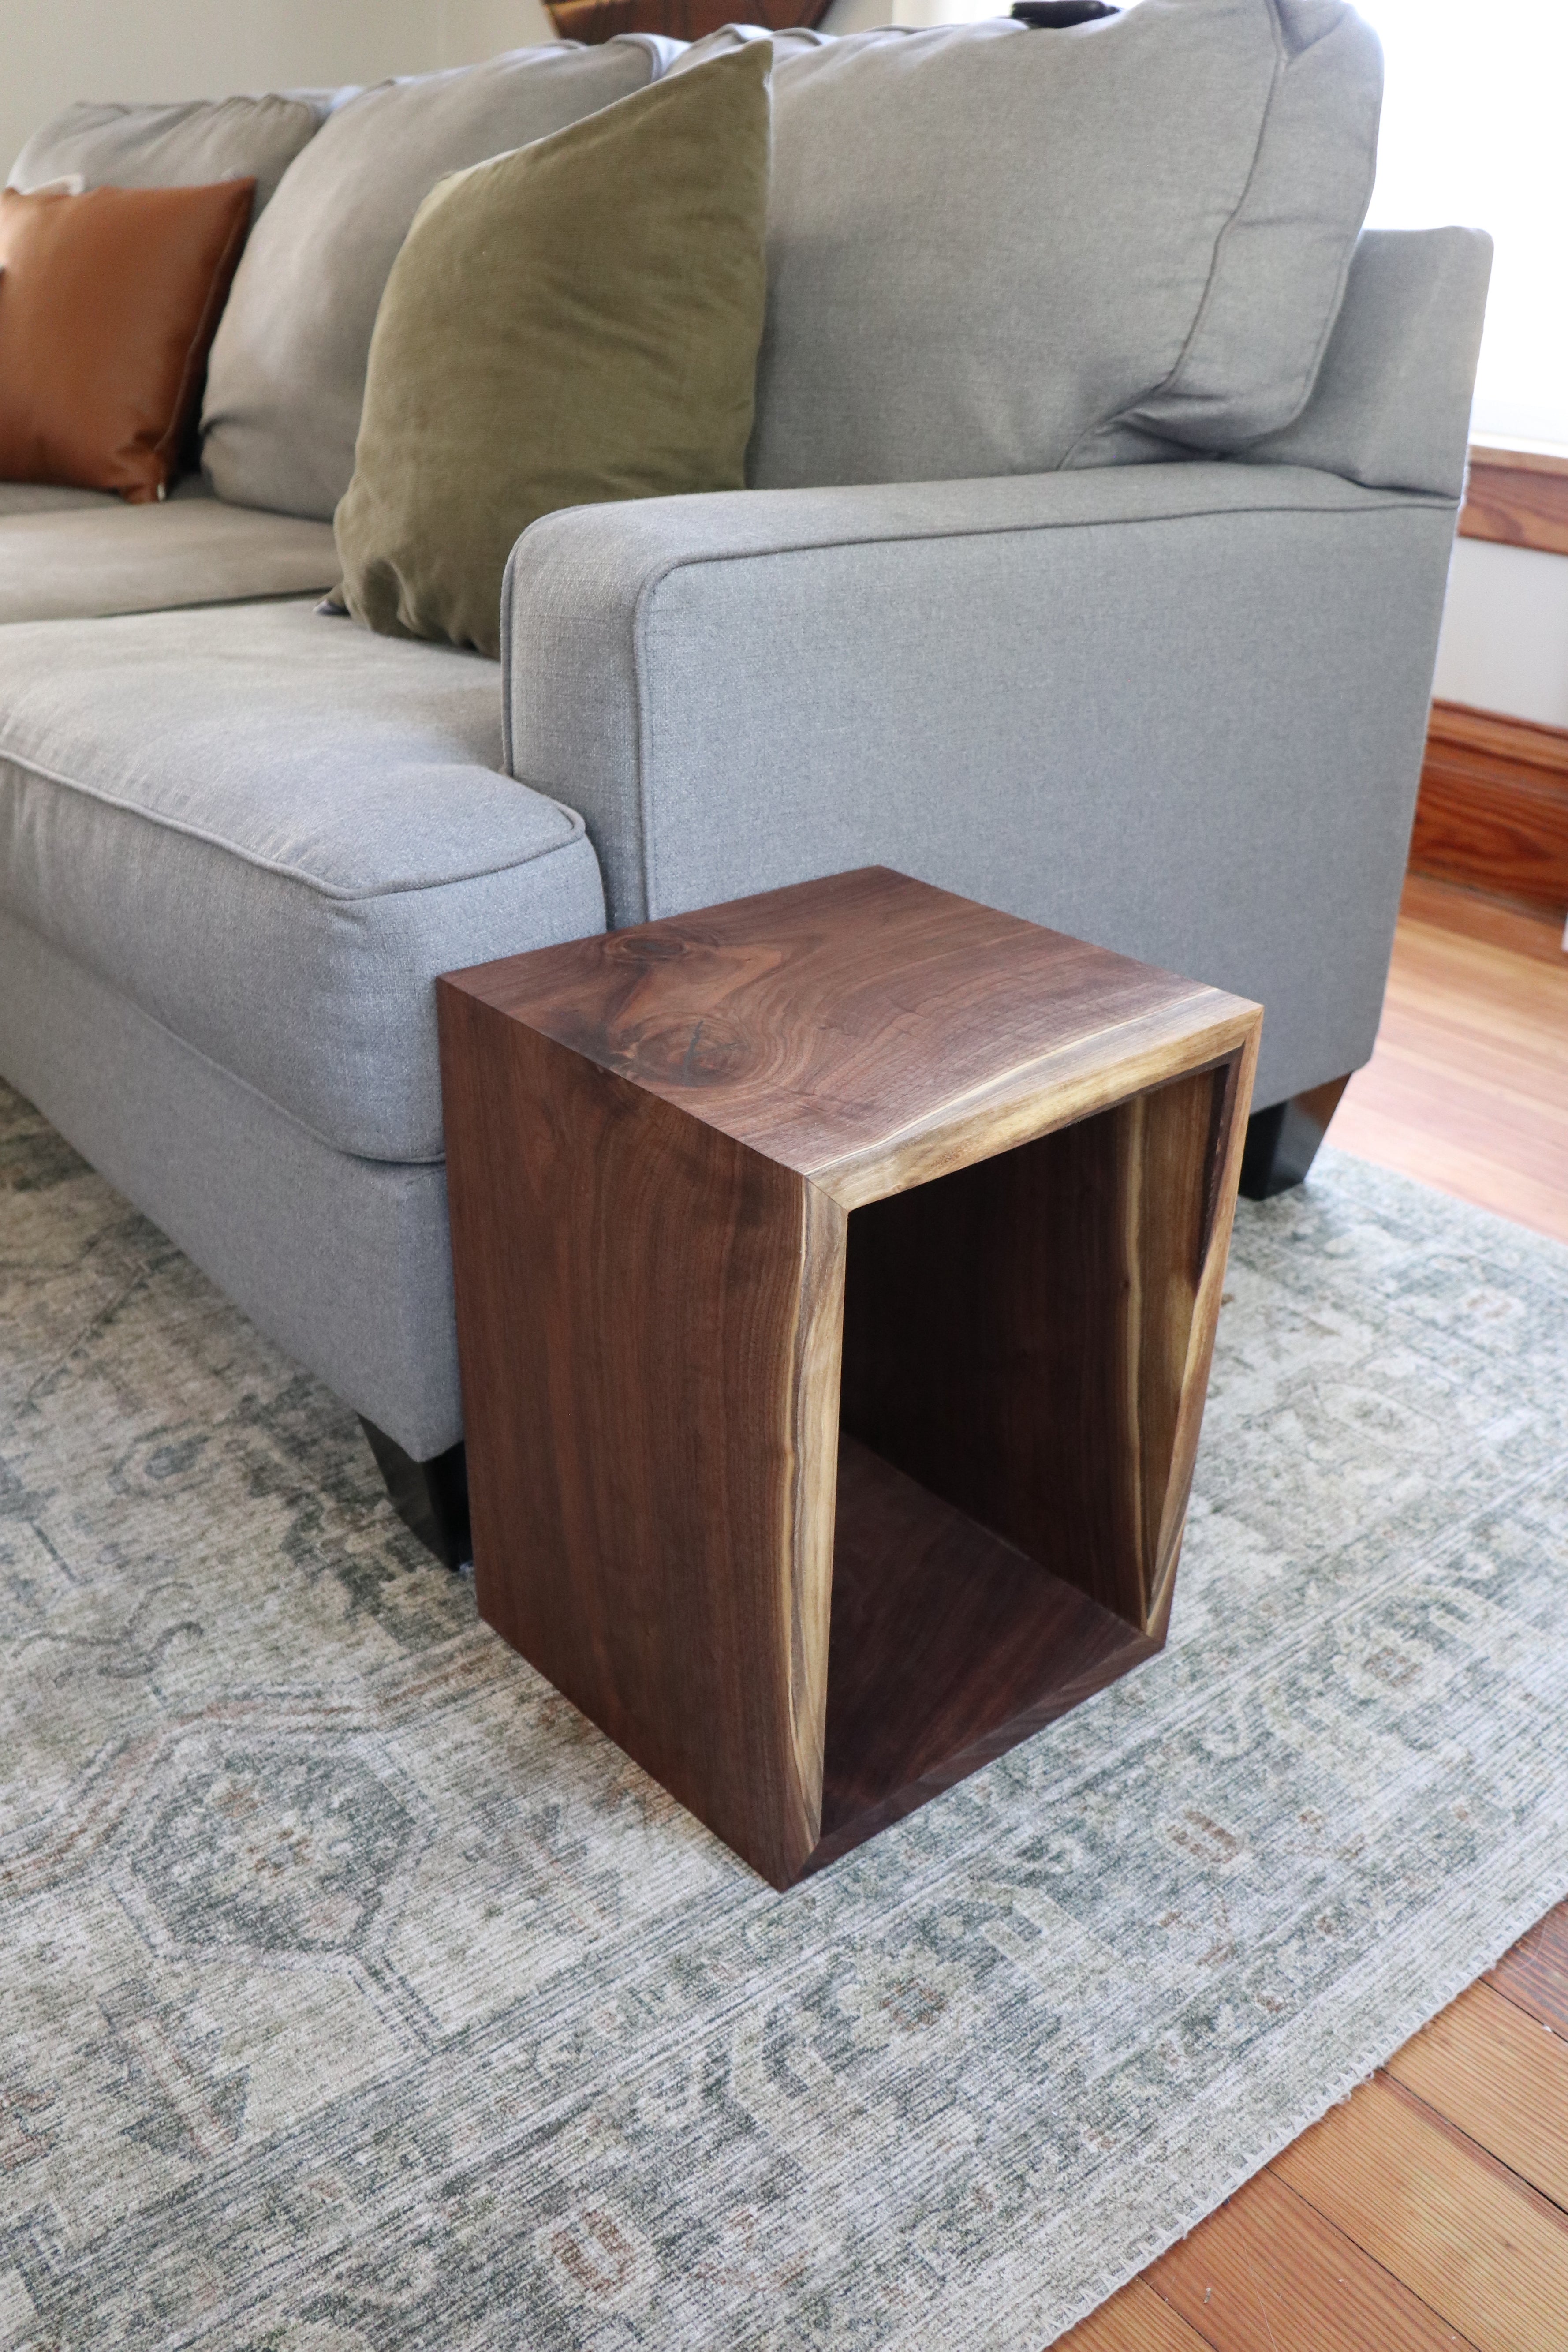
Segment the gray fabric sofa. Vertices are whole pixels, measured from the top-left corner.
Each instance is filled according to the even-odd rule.
[[[1354,1070],[1374,1045],[1414,803],[1488,274],[1489,241],[1469,229],[1354,237],[1365,187],[1332,197],[1350,225],[1338,262],[1321,222],[1293,291],[1268,257],[1281,195],[1250,150],[1212,164],[1229,244],[1208,225],[1160,257],[1148,312],[1167,355],[1113,354],[1137,397],[1083,362],[1063,391],[1043,327],[1088,277],[1082,254],[1006,250],[996,284],[910,335],[920,257],[857,278],[846,233],[931,119],[1017,170],[984,78],[1003,56],[1020,141],[1051,97],[1045,36],[1001,25],[835,44],[791,36],[775,75],[779,223],[751,490],[563,511],[533,526],[514,550],[505,591],[503,662],[371,635],[313,609],[334,576],[329,514],[345,479],[344,396],[370,338],[364,285],[346,340],[319,300],[291,357],[267,254],[298,247],[313,186],[352,193],[355,138],[384,162],[397,92],[313,103],[319,127],[286,167],[237,278],[208,388],[210,474],[160,509],[128,509],[83,493],[0,491],[0,1070],[269,1332],[380,1432],[383,1462],[431,1463],[461,1441],[432,983],[443,970],[879,860],[1264,1003],[1258,1105],[1274,1109]],[[1365,143],[1370,66],[1337,0],[1301,0],[1301,23],[1265,0],[1145,0],[1148,43],[1184,8],[1198,32],[1187,118],[1234,47],[1263,120],[1302,58],[1354,131],[1323,160],[1298,123],[1294,169],[1344,176]],[[367,271],[372,298],[426,185],[541,119],[516,60],[405,101],[438,126],[381,208]],[[679,43],[589,50],[578,103],[683,67]],[[1113,219],[1106,252],[1149,251],[1171,197],[1156,173],[1145,219]],[[1119,108],[1165,67],[1124,35]],[[888,98],[894,148],[873,136],[890,49],[912,81]],[[853,335],[887,400],[856,404]],[[325,425],[293,465],[316,383]],[[1082,117],[1094,56],[1063,102]],[[915,158],[939,186],[951,157]]]

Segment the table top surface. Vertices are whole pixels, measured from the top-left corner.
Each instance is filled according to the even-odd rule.
[[[850,1208],[994,1152],[1240,1050],[1262,1019],[1256,1005],[879,867],[869,867],[447,974],[440,984],[508,1017],[814,1181]]]

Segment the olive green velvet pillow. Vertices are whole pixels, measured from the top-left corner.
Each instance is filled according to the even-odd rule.
[[[334,517],[347,609],[374,630],[499,651],[499,604],[505,562],[519,532],[542,514],[577,503],[742,488],[765,298],[764,239],[769,163],[769,44],[758,41],[617,101],[571,127],[443,180],[424,200],[390,275],[375,324],[353,477]]]

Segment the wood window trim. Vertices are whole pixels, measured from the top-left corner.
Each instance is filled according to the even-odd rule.
[[[1466,499],[1458,520],[1458,535],[1568,556],[1568,445],[1511,441],[1479,436],[1471,442]]]

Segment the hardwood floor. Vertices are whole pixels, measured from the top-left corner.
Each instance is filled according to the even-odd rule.
[[[1056,2352],[1568,2352],[1568,1903],[1564,1903],[1375,2075],[1181,2242],[1066,2336]],[[1406,885],[1382,1029],[1373,1062],[1354,1079],[1330,1131],[1333,1143],[1568,1241],[1568,966],[1559,923],[1415,877]]]
[[[1371,1064],[1354,1076],[1329,1130],[1331,1143],[1568,1242],[1568,962],[1560,919],[1494,902],[1454,886],[1412,876],[1406,884],[1377,1046]]]

